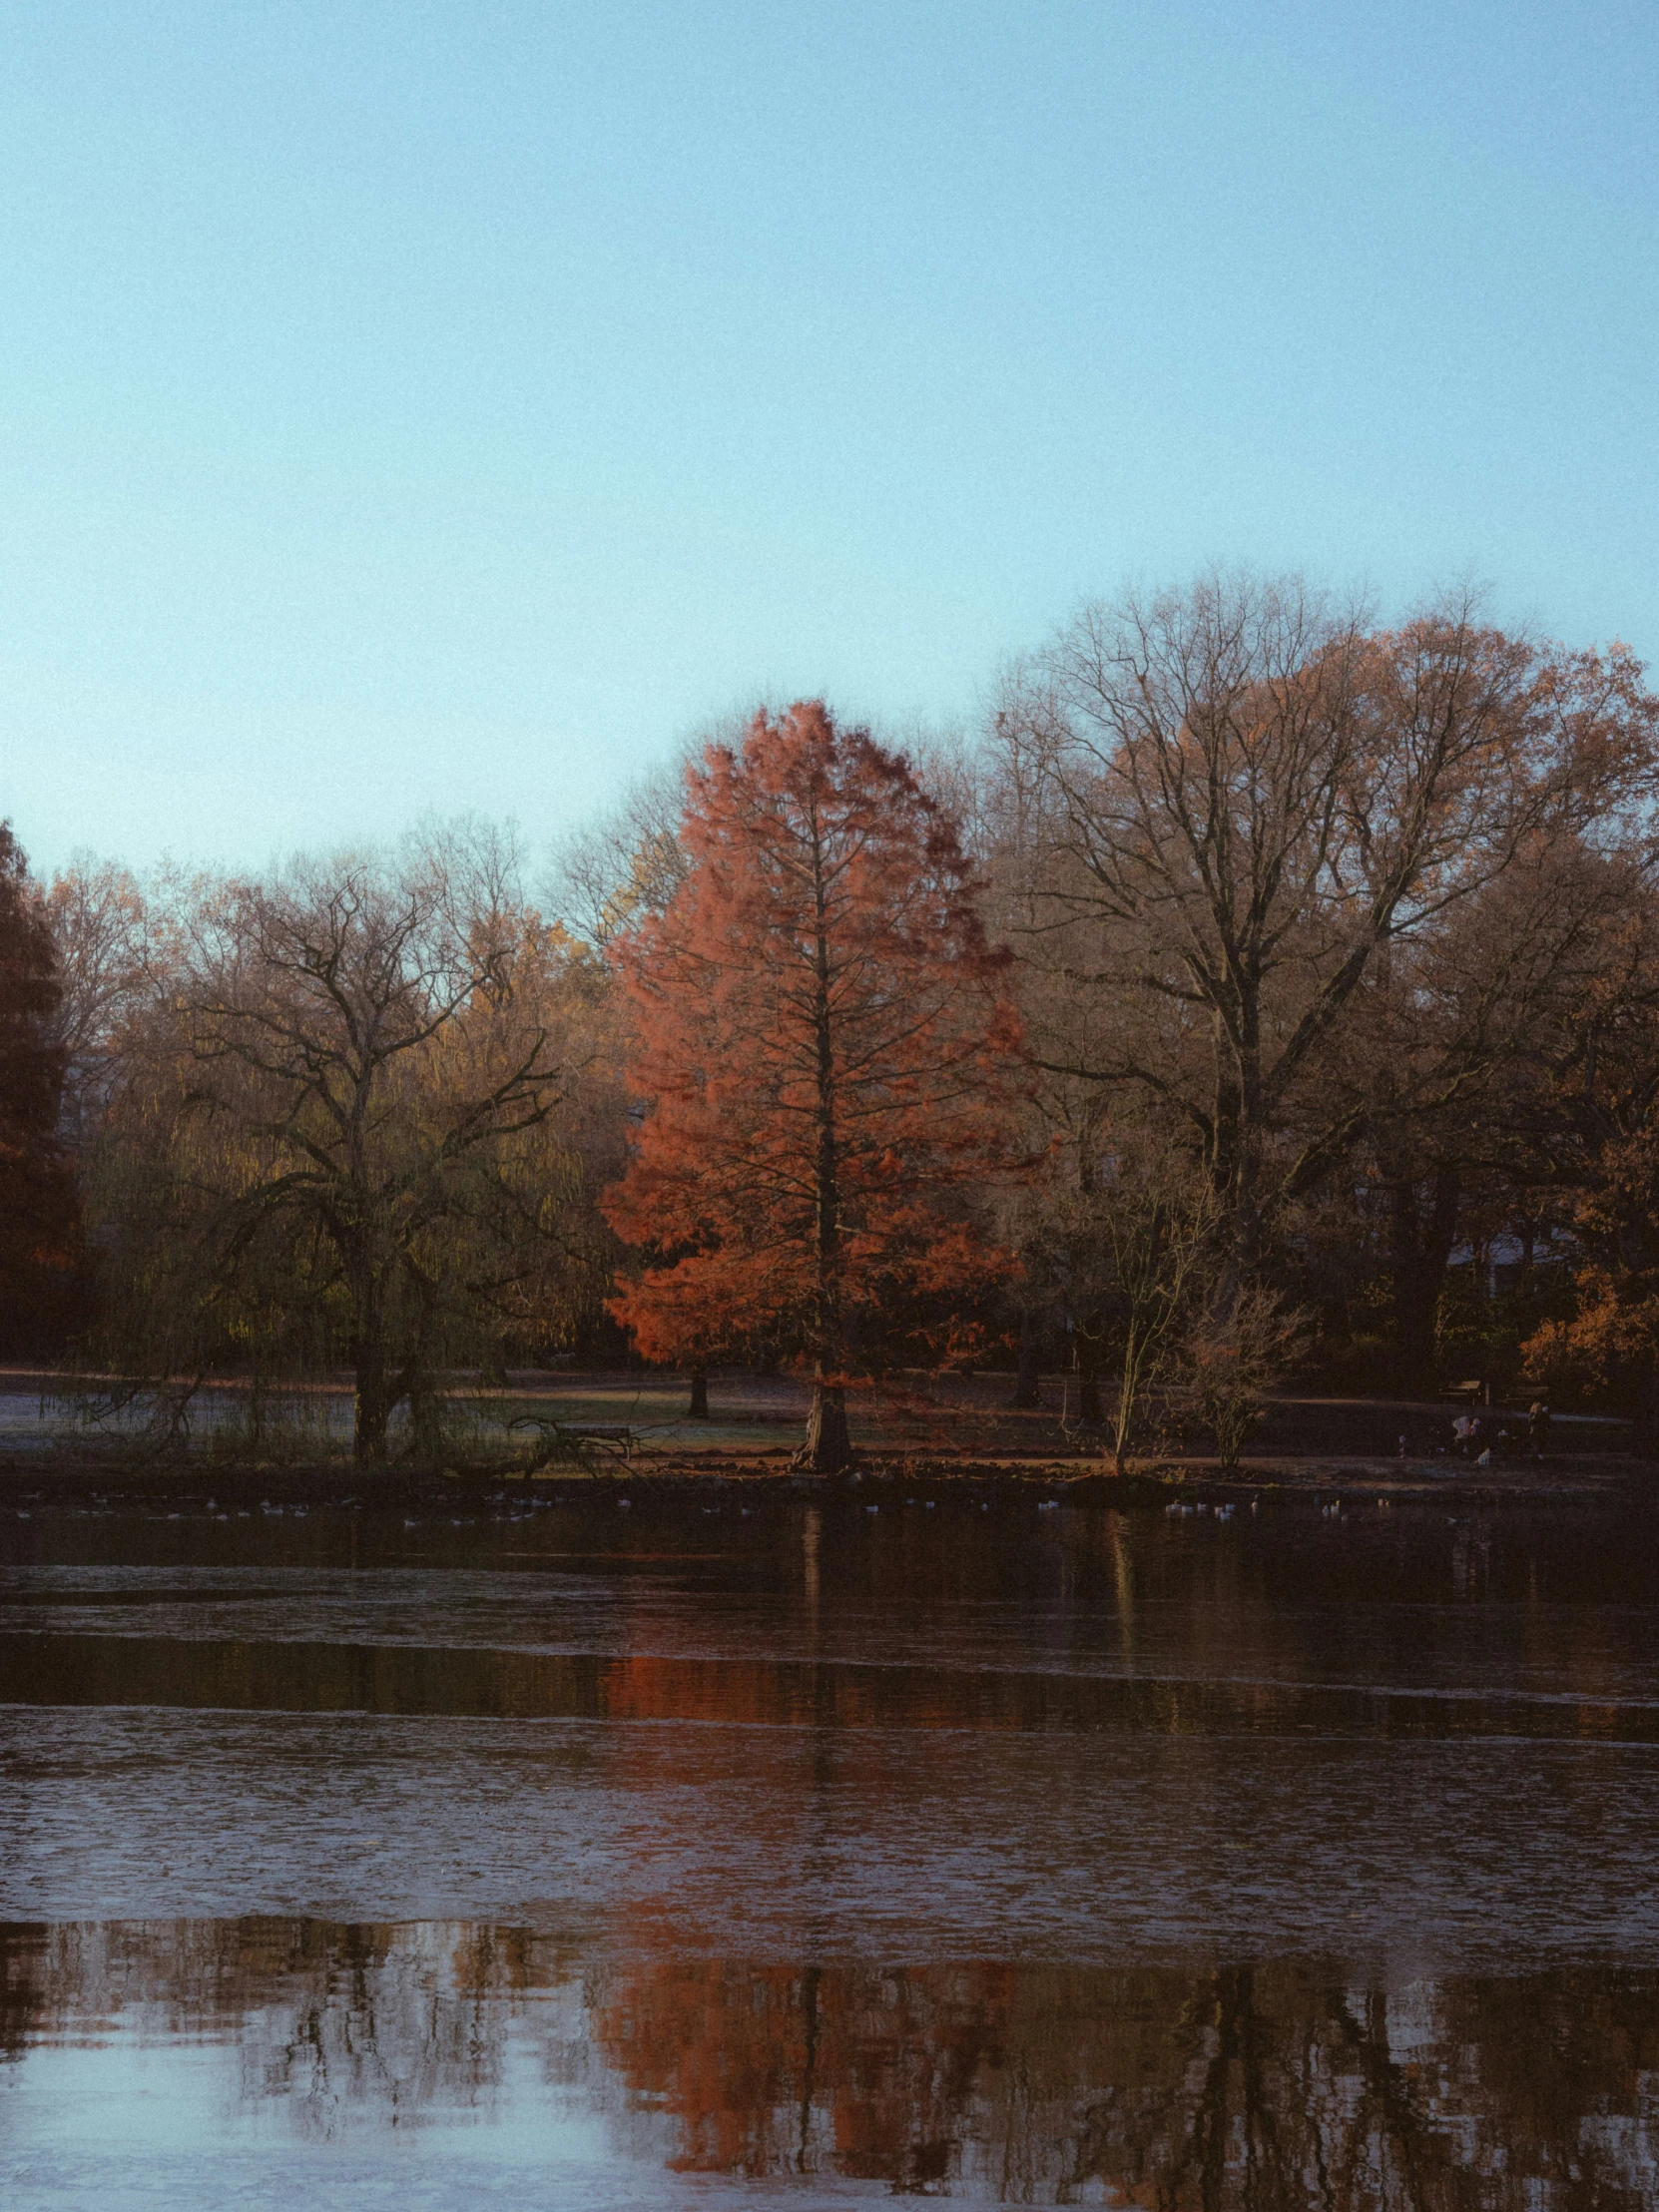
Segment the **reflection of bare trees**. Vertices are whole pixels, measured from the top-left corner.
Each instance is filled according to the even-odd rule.
[[[0,2066],[21,2057],[29,2042],[43,2032],[48,2010],[44,1968],[47,1932],[35,1927],[18,1926],[0,1930]]]
[[[1094,2201],[1100,2193],[1173,2212],[1280,2212],[1316,2203],[1345,2212],[1400,2207],[1604,2208],[1653,2203],[1659,2176],[1659,1975],[1581,1966],[1508,1978],[1462,1976],[1386,1992],[1349,1984],[1338,1971],[1298,1962],[1122,1969],[960,1963],[907,1968],[657,1958],[599,1967],[550,1936],[472,1924],[336,1927],[314,1922],[252,1921],[15,1929],[0,1933],[0,2058],[20,2058],[37,2038],[214,2038],[236,2049],[235,2093],[245,2106],[277,2103],[296,2132],[325,2137],[345,2126],[499,2114],[515,2094],[514,2044],[545,2083],[580,2088],[632,2153],[669,2156],[678,2170],[758,2177],[829,2173],[910,2194],[953,2193],[1014,2203]]]
[[[337,1926],[315,1921],[247,1920],[68,1925],[0,1931],[0,2057],[21,2056],[32,2039],[96,2039],[125,2030],[143,2041],[216,2040],[234,2046],[238,2061],[236,2092],[245,2105],[279,2099],[295,2132],[325,2137],[350,2120],[380,2118],[402,2126],[470,2110],[486,2116],[500,2104],[508,2041],[516,2019],[534,2005],[541,2062],[562,2060],[566,2042],[581,2050],[580,2015],[566,1946],[544,1936],[472,1923]],[[563,1988],[572,1992],[569,2008],[546,2002]],[[567,2011],[574,2014],[571,2033],[558,2032]]]
[[[523,1933],[468,1925],[428,1924],[387,1930],[360,1926],[324,1933],[302,1927],[299,1945],[309,1970],[298,2003],[272,2002],[246,2014],[240,2036],[244,2098],[284,2097],[297,2128],[310,2135],[331,2135],[343,2117],[375,2108],[405,2127],[464,2108],[488,2114],[500,2099],[507,2029],[535,1976]]]
[[[1389,2038],[1389,1998],[1326,1985],[1302,1968],[1223,1967],[1193,1980],[1177,2003],[1165,2005],[1162,1978],[1128,1974],[1114,2018],[1098,2023],[1116,2050],[1117,2079],[1081,2117],[1072,2136],[1075,2164],[1060,2186],[1102,2176],[1170,2205],[1288,2207],[1317,2201],[1344,2206],[1458,2204],[1466,2193],[1446,2186],[1461,2169],[1461,2131],[1438,2106],[1431,2087],[1395,2062]]]
[[[1586,1970],[1503,1980],[1465,1978],[1389,1994],[1346,1987],[1338,1977],[1296,1964],[1121,1971],[984,1965],[889,1971],[666,1961],[615,1978],[592,2010],[592,2032],[629,2087],[679,2119],[681,2168],[750,2175],[810,2170],[883,2182],[902,2194],[952,2189],[1011,2202],[1092,2201],[1099,2188],[1162,2207],[1275,2212],[1280,2208],[1649,2203],[1659,2173],[1652,2130],[1655,1986]],[[1564,2049],[1582,2053],[1569,2069],[1554,2063]]]

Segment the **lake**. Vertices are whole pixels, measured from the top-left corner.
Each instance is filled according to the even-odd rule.
[[[1591,2207],[1659,2204],[1659,1520],[1646,1507],[1242,1499],[1232,1511],[1078,1508],[1025,1495],[860,1502],[495,1502],[453,1514],[207,1503],[200,1487],[168,1504],[0,1504],[0,2198],[11,2212],[50,2207],[852,2206],[915,2193],[974,2203]]]

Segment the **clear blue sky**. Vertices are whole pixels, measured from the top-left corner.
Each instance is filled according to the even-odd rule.
[[[1083,595],[1235,558],[1374,586],[1389,610],[1468,570],[1490,582],[1494,613],[1582,642],[1618,634],[1659,659],[1659,7],[1284,0],[652,5],[328,0],[328,5],[9,0],[0,9],[0,809],[46,868],[75,847],[256,862],[276,848],[394,832],[426,809],[514,813],[537,841],[558,833],[702,720],[753,696],[823,692],[849,713],[964,720],[1002,655],[1034,642]]]

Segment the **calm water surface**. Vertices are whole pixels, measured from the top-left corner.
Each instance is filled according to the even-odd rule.
[[[701,1510],[569,1504],[462,1516],[224,1510],[198,1499],[170,1511],[0,1512],[0,2199],[8,2207],[847,2205],[915,2192],[981,2202],[1244,2206],[1659,2204],[1659,1521],[1646,1511],[1268,1506],[1227,1517],[968,1503]]]

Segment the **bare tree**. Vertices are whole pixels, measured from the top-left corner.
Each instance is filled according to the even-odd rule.
[[[1219,1206],[1209,1184],[1145,1117],[1105,1120],[1099,1092],[1068,1097],[1051,1088],[1036,1101],[1058,1135],[1036,1172],[1008,1196],[1001,1228],[1021,1255],[1024,1311],[1033,1320],[1063,1316],[1071,1336],[1079,1385],[1079,1418],[1086,1424],[1105,1428],[1113,1471],[1123,1474],[1140,1435],[1150,1392],[1170,1376],[1185,1327],[1200,1303],[1215,1257]],[[1109,1411],[1103,1399],[1102,1383],[1113,1391]]]
[[[555,849],[545,895],[549,906],[581,940],[602,951],[620,931],[666,908],[688,873],[690,862],[680,840],[680,824],[685,802],[685,776],[695,750],[691,747],[635,782],[615,807],[561,840]]]
[[[49,887],[44,908],[57,950],[61,992],[56,1031],[66,1062],[65,1117],[71,1139],[85,1143],[112,1073],[117,1037],[146,993],[150,982],[149,903],[140,883],[125,866],[78,851]]]
[[[1291,583],[1210,576],[1188,592],[1087,608],[1007,687],[994,723],[1001,815],[1001,921],[1037,976],[1034,1054],[1044,1067],[1089,1083],[1132,1088],[1190,1138],[1223,1205],[1240,1280],[1259,1265],[1265,1226],[1343,1156],[1365,1126],[1373,1103],[1325,1080],[1382,950],[1430,936],[1553,830],[1595,839],[1626,822],[1651,779],[1659,711],[1631,657],[1552,654],[1477,625],[1468,604],[1449,604],[1388,633]]]
[[[598,1054],[592,964],[521,902],[512,848],[477,825],[424,836],[391,861],[363,855],[297,863],[270,882],[213,885],[180,917],[177,965],[133,1044],[128,1088],[106,1158],[149,1131],[159,1151],[150,1200],[158,1240],[197,1234],[204,1300],[234,1340],[276,1326],[262,1308],[323,1316],[355,1370],[355,1449],[359,1460],[383,1460],[392,1412],[407,1401],[418,1432],[432,1432],[438,1367],[482,1317],[544,1319],[590,1264],[579,1203],[582,1165],[572,1129],[582,1077]]]
[[[1436,1314],[1452,1246],[1465,1238],[1475,1214],[1494,1213],[1522,1229],[1564,1180],[1561,1138],[1571,1125],[1585,1015],[1593,1006],[1615,1020],[1653,988],[1652,896],[1639,852],[1601,850],[1566,827],[1531,839],[1500,877],[1446,916],[1438,928],[1382,947],[1345,1027],[1342,1052],[1328,1056],[1322,1078],[1326,1101],[1366,1120],[1357,1162],[1385,1264],[1397,1382],[1419,1388],[1433,1368]]]
[[[1212,1431],[1224,1471],[1233,1471],[1269,1390],[1301,1353],[1306,1341],[1306,1316],[1289,1309],[1279,1294],[1261,1284],[1248,1284],[1207,1311],[1191,1331],[1183,1347],[1180,1399]]]

